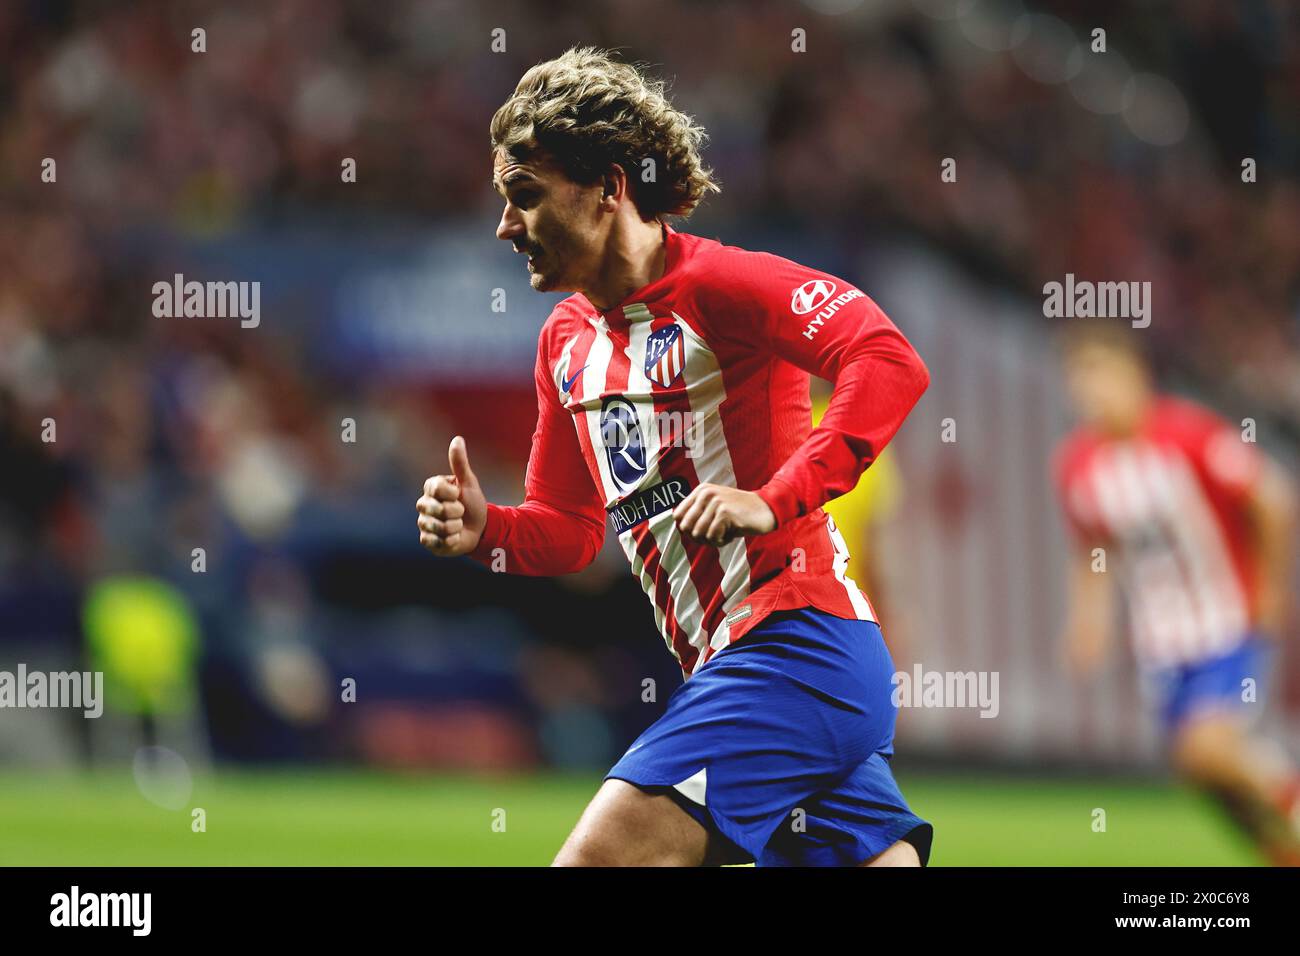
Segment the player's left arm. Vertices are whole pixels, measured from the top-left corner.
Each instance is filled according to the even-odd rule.
[[[779,257],[759,255],[748,274],[738,277],[739,299],[755,317],[758,327],[757,344],[772,354],[835,384],[828,407],[818,426],[761,489],[750,491],[705,484],[695,490],[674,514],[682,531],[718,545],[739,535],[764,534],[852,489],[861,475],[891,439],[929,384],[929,373],[919,355],[875,302],[848,282]],[[825,301],[803,314],[794,312],[793,290],[817,279],[833,287]],[[834,305],[829,317],[821,312]]]
[[[1293,482],[1275,462],[1265,458],[1258,478],[1254,483],[1247,497],[1247,507],[1252,523],[1260,576],[1257,603],[1260,628],[1268,635],[1281,635],[1285,629],[1291,606],[1291,583],[1295,565],[1295,548],[1297,525],[1297,493]]]
[[[808,372],[835,383],[828,408],[818,426],[758,493],[771,507],[779,524],[816,510],[822,504],[851,490],[895,434],[930,383],[929,371],[917,352],[876,303],[864,295],[848,301],[838,312],[810,331],[809,316],[795,316],[790,308],[788,291],[772,323],[772,346],[776,354]],[[861,291],[842,283],[838,291]]]
[[[1279,464],[1242,439],[1238,429],[1207,413],[1198,422],[1200,433],[1197,437],[1205,474],[1219,493],[1238,503],[1249,521],[1257,575],[1256,608],[1259,628],[1269,636],[1281,635],[1290,612],[1292,576],[1294,572],[1298,513],[1297,493],[1294,483]]]

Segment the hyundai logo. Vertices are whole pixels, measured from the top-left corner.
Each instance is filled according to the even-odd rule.
[[[829,281],[817,279],[808,281],[792,291],[791,308],[795,314],[802,315],[815,311],[831,298],[836,286]]]

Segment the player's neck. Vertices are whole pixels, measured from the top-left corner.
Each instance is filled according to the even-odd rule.
[[[584,290],[584,294],[594,307],[602,311],[613,309],[635,291],[657,280],[664,274],[666,262],[666,235],[662,225],[657,219],[645,224],[639,220],[622,228],[617,224],[610,235],[604,262],[591,288]]]
[[[1120,440],[1125,440],[1134,438],[1141,433],[1148,419],[1152,405],[1152,398],[1149,394],[1143,396],[1132,405],[1122,417],[1113,418],[1103,424],[1102,430],[1109,437]]]

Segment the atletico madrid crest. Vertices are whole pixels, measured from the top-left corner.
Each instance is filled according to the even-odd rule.
[[[672,385],[682,373],[685,365],[685,344],[681,327],[675,323],[656,330],[648,337],[645,358],[645,373],[650,380],[664,387]]]

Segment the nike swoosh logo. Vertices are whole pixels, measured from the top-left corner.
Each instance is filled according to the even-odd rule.
[[[575,381],[578,376],[588,365],[584,365],[569,378],[562,381],[562,390],[565,394],[570,392]]]

